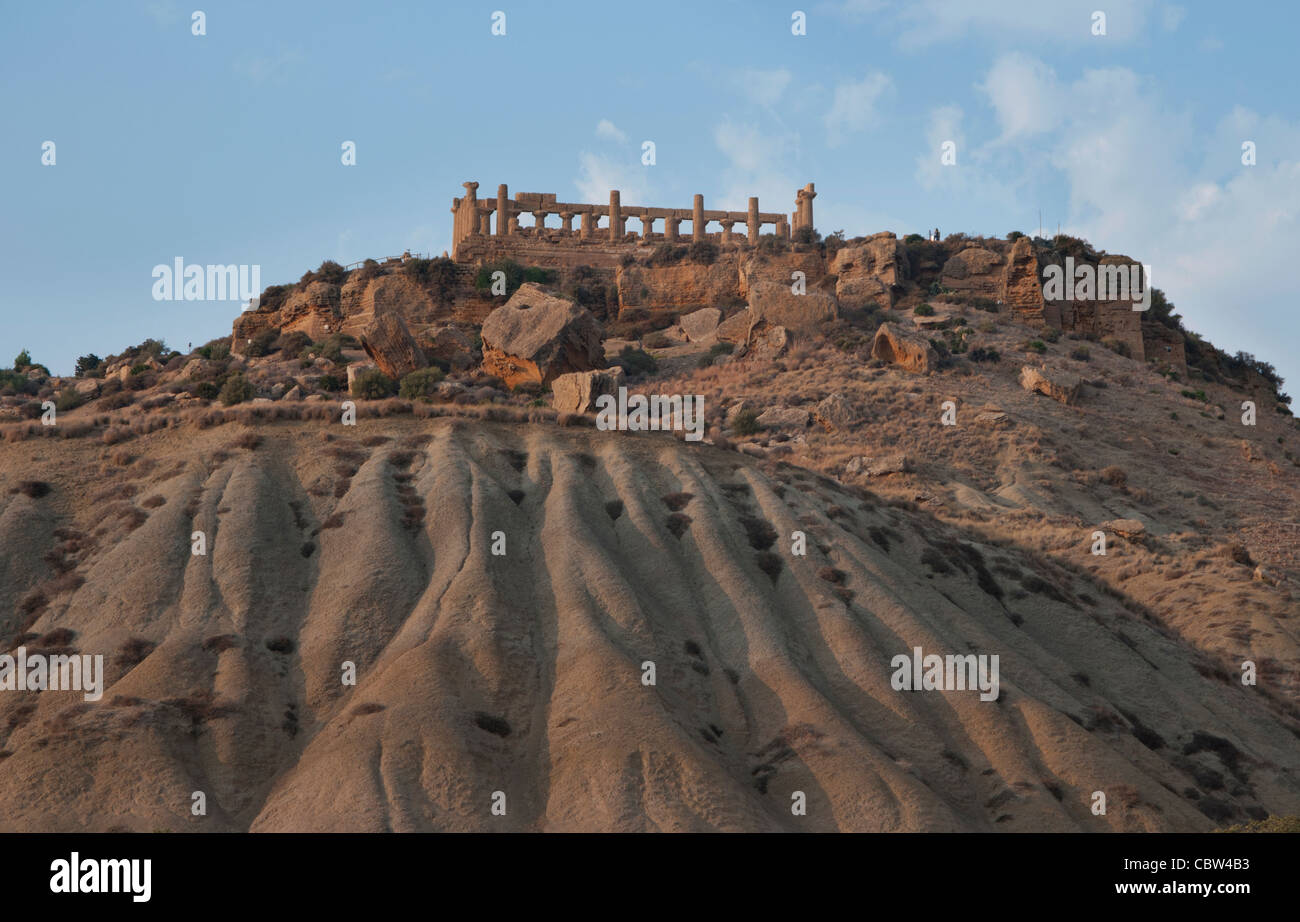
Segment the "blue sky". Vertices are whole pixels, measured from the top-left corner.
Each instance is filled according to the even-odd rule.
[[[1294,3],[1169,3],[1162,0],[742,2],[239,3],[213,2],[23,3],[5,0],[0,49],[0,365],[26,346],[56,373],[70,373],[79,353],[109,354],[153,335],[181,348],[229,333],[237,302],[154,302],[152,267],[170,262],[260,264],[262,285],[294,280],[327,257],[344,263],[411,250],[437,254],[450,247],[450,200],[473,178],[487,196],[504,180],[513,191],[555,192],[562,200],[605,201],[610,187],[621,188],[623,203],[686,207],[699,191],[709,207],[742,208],[753,193],[765,211],[791,211],[796,188],[815,180],[819,230],[1004,233],[1059,228],[1144,261],[1192,328],[1227,350],[1245,349],[1275,364],[1294,390],[1300,376],[1293,265],[1300,250],[1300,101],[1294,67],[1300,13]],[[940,165],[940,144],[957,145],[957,165]],[[194,9],[206,13],[206,36],[190,34]],[[340,145],[356,143],[357,165],[342,166]],[[791,13],[806,13],[806,36],[791,34]],[[1106,12],[1106,35],[1092,35],[1094,9]],[[656,165],[640,163],[645,139],[656,143]],[[56,165],[41,165],[43,142],[55,141]],[[1255,142],[1257,163],[1244,167],[1240,145]],[[506,13],[506,35],[491,35],[491,16]]]

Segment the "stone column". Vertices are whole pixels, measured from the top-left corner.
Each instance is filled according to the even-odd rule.
[[[665,241],[672,243],[676,242],[678,238],[678,228],[680,219],[670,216],[665,218],[664,231]]]
[[[594,217],[591,211],[583,211],[580,216],[580,234],[582,239],[591,239],[595,223]]]
[[[775,229],[776,236],[780,239],[786,240],[790,240],[790,228],[786,219],[783,215],[777,221]]]
[[[693,241],[700,241],[704,240],[705,230],[703,199],[702,194],[695,194],[693,201]]]
[[[545,234],[545,219],[549,212],[540,210],[533,212],[535,221],[535,234],[540,236]]]
[[[725,219],[721,222],[722,226],[722,243],[725,247],[732,242],[733,230],[733,223],[730,219]]]
[[[507,233],[511,236],[517,236],[520,234],[520,230],[517,216],[511,216],[508,221],[508,226]]]
[[[642,241],[648,241],[653,233],[653,227],[655,218],[647,212],[641,216],[642,224]]]
[[[497,195],[497,213],[496,236],[503,236],[508,235],[510,219],[508,199],[508,189],[506,184],[499,184]]]
[[[759,205],[757,197],[750,197],[748,203],[748,219],[747,223],[748,241],[749,245],[758,245],[760,228],[759,217]]]
[[[622,236],[622,221],[620,197],[620,190],[611,190],[609,200],[609,239],[611,243],[618,243]]]
[[[490,210],[480,210],[478,213],[479,233],[484,236],[490,235]]]
[[[562,221],[562,232],[564,236],[572,236],[572,223],[574,212],[560,212],[560,216]]]

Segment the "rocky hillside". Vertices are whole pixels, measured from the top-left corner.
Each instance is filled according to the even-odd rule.
[[[6,569],[5,648],[105,654],[109,687],[96,704],[73,692],[0,694],[3,829],[364,830],[1196,830],[1300,807],[1300,727],[1287,704],[1221,675],[1214,659],[1083,570],[806,471],[668,437],[455,418],[367,417],[348,430],[329,421],[271,421],[233,410],[137,435],[109,448],[97,439],[32,439],[5,444],[0,486],[0,548]],[[918,646],[932,652],[1000,653],[1001,694],[896,692],[890,658]],[[191,816],[192,792],[206,792],[208,816]],[[791,554],[791,533],[808,535],[807,556]],[[1095,790],[1108,794],[1106,816],[1089,812]],[[794,791],[807,795],[807,816],[790,814]],[[194,531],[206,533],[208,554],[192,554]],[[496,791],[505,793],[506,815],[491,814]],[[356,685],[344,684],[345,663],[355,664]]]
[[[0,652],[104,656],[109,687],[97,702],[73,692],[0,690],[0,827],[7,829],[485,829],[1200,830],[1300,813],[1300,606],[1300,431],[1268,363],[1220,352],[1188,330],[1158,290],[1145,313],[1126,302],[1044,301],[1043,275],[1066,259],[1096,268],[1121,260],[1074,240],[903,239],[888,235],[734,252],[704,246],[646,247],[615,270],[557,270],[416,260],[346,270],[328,262],[235,320],[235,336],[181,354],[152,339],[110,357],[83,356],[76,378],[56,378],[24,353],[0,379]],[[704,441],[594,428],[595,400],[618,390],[703,397]],[[925,653],[1000,657],[1000,693],[991,701],[970,690],[912,692],[895,688],[892,659],[920,647]]]

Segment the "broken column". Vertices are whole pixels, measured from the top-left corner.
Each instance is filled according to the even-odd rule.
[[[704,230],[705,224],[704,219],[703,194],[695,194],[693,201],[693,215],[692,219],[693,227],[693,241],[704,241]]]
[[[620,241],[622,234],[622,223],[620,197],[620,190],[611,190],[609,200],[609,240],[613,243]]]
[[[757,245],[759,238],[760,223],[759,222],[759,205],[757,197],[750,197],[748,203],[748,220],[747,224],[748,236],[748,243],[751,245]]]
[[[499,184],[497,195],[497,213],[496,236],[506,236],[508,232],[510,219],[508,200],[508,189],[506,184]]]

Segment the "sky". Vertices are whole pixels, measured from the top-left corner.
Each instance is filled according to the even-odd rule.
[[[700,192],[707,208],[744,209],[751,194],[765,211],[793,211],[796,188],[816,182],[815,222],[819,231],[988,234],[1061,230],[1146,263],[1189,327],[1230,352],[1245,350],[1275,365],[1294,391],[1300,379],[1295,283],[1282,269],[1300,256],[1300,99],[1295,64],[1300,4],[1091,0],[800,0],[796,2],[531,2],[295,3],[123,0],[116,3],[1,0],[0,16],[0,367],[25,347],[56,374],[70,374],[79,354],[112,354],[152,336],[180,349],[228,334],[240,302],[154,300],[155,265],[258,265],[262,286],[293,281],[326,258],[346,263],[410,251],[437,256],[450,248],[451,200],[470,179],[490,198],[501,181],[517,192],[554,192],[560,200],[604,203],[617,187],[624,203],[687,208]],[[355,165],[343,164],[345,141],[355,144]],[[642,163],[645,141],[654,142],[654,164]],[[944,142],[952,142],[956,163],[942,163]]]

